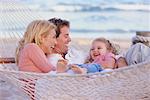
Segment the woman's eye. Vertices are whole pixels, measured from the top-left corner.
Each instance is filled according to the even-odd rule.
[[[96,49],[102,49],[100,47]]]

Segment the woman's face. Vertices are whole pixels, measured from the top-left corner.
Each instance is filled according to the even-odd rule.
[[[56,33],[54,29],[50,30],[48,35],[47,36],[43,36],[41,37],[42,39],[41,38],[42,42],[41,46],[43,49],[44,53],[50,54],[55,46],[57,42],[56,41]]]
[[[93,42],[90,52],[91,57],[94,61],[96,57],[100,55],[105,55],[106,54],[108,50],[107,49],[106,44],[100,41],[97,41]]]

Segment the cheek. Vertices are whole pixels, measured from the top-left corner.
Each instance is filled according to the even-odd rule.
[[[90,53],[90,54],[92,58],[94,57],[93,54],[92,50]]]
[[[49,40],[45,40],[45,45],[49,46],[47,45],[49,45]]]
[[[57,41],[57,45],[61,45],[63,43],[62,40],[63,39],[57,38],[56,41]]]
[[[62,38],[61,41],[63,43],[65,43],[69,40],[66,38]]]
[[[106,52],[106,50],[104,49],[100,51],[101,54],[105,54]]]

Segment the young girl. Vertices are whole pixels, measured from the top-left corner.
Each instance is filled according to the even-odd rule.
[[[111,69],[115,68],[115,61],[116,63],[115,56],[116,50],[109,41],[110,40],[106,40],[105,38],[98,38],[96,39],[92,42],[92,46],[91,47],[89,56],[85,63],[86,64],[76,64],[72,65],[72,70],[77,73],[83,73],[85,70],[86,68],[87,72],[88,73],[95,72],[99,72],[103,70],[104,69]]]

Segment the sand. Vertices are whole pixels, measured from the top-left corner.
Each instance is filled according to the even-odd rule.
[[[77,48],[79,48],[79,50],[82,50],[86,52],[89,51],[91,43],[93,40],[93,38],[73,38],[72,40],[72,44],[70,44]],[[120,51],[123,52],[127,50],[130,46],[132,44],[130,39],[126,38],[127,39],[118,39],[112,38],[114,39],[108,39],[113,43],[118,44],[120,47]]]

